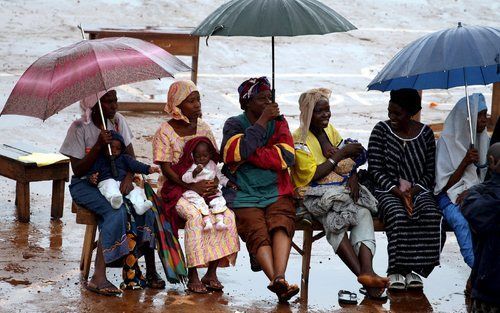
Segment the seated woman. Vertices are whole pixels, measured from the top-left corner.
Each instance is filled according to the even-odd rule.
[[[379,202],[379,210],[384,223],[388,239],[388,247],[389,263],[388,267],[389,289],[423,289],[422,279],[417,274],[427,277],[439,262],[441,247],[441,214],[433,196],[435,165],[435,143],[433,131],[427,126],[410,118],[421,110],[421,99],[417,91],[412,89],[391,90],[388,108],[389,120],[377,123],[370,136],[368,151],[369,172],[376,184],[375,196]]]
[[[69,189],[74,201],[97,214],[99,233],[94,273],[90,281],[86,284],[86,288],[95,292],[108,295],[121,294],[121,290],[106,279],[106,268],[108,264],[119,262],[132,251],[129,246],[133,246],[127,233],[127,210],[123,203],[116,211],[95,186],[91,184],[85,176],[102,153],[112,141],[111,129],[115,131],[123,137],[126,148],[125,152],[135,158],[132,143],[132,133],[123,116],[117,112],[117,98],[115,89],[104,94],[100,99],[108,130],[104,131],[98,107],[93,100],[91,104],[83,102],[84,115],[72,124],[60,149],[61,153],[69,157],[74,175],[73,175]],[[165,288],[165,283],[156,272],[154,252],[155,242],[152,232],[154,228],[154,214],[150,211],[141,216],[134,214],[137,231],[136,241],[139,254],[144,253],[146,261],[146,279],[149,286],[155,288]],[[132,174],[128,173],[121,183],[120,190],[125,196],[133,189],[132,182]],[[141,272],[137,270],[137,278],[142,278]]]
[[[223,287],[216,274],[217,267],[225,267],[235,264],[237,253],[239,249],[239,242],[233,213],[229,210],[224,211],[224,223],[227,228],[224,232],[214,230],[208,231],[203,231],[205,225],[201,211],[181,195],[185,190],[193,190],[203,197],[209,197],[215,195],[218,191],[218,182],[205,180],[196,183],[186,184],[172,168],[180,159],[186,142],[196,137],[204,136],[209,138],[216,148],[215,139],[208,124],[201,120],[201,110],[200,95],[196,86],[192,81],[176,81],[170,86],[165,111],[172,117],[160,126],[153,139],[153,152],[154,162],[159,165],[166,180],[161,190],[161,195],[166,204],[169,217],[174,219],[178,215],[186,221],[184,235],[185,252],[188,271],[188,290],[195,293],[206,293],[210,290],[222,291]],[[200,281],[196,268],[208,267],[205,275]],[[173,229],[176,236],[177,230]]]
[[[278,105],[271,102],[270,85],[266,77],[248,79],[238,87],[240,105],[245,113],[229,118],[224,124],[222,146],[224,164],[223,173],[238,186],[238,190],[223,187],[223,193],[228,205],[235,213],[238,233],[247,246],[250,255],[253,255],[271,282],[268,289],[277,294],[280,302],[287,301],[299,292],[298,286],[289,284],[284,278],[295,228],[295,208],[292,199],[293,188],[288,170],[294,162],[293,140],[286,121],[279,113]]]
[[[454,230],[463,257],[468,266],[472,268],[474,261],[474,256],[470,229],[468,223],[460,211],[459,207],[468,192],[469,188],[484,181],[487,168],[477,168],[474,164],[485,164],[487,151],[489,146],[489,139],[486,128],[487,122],[487,109],[485,99],[482,94],[474,94],[469,97],[471,108],[472,121],[476,121],[473,125],[473,132],[476,136],[474,148],[469,147],[471,143],[467,109],[466,98],[462,98],[456,105],[445,120],[443,131],[437,143],[436,154],[436,184],[434,192],[438,197],[438,204],[448,224]]]
[[[296,152],[296,163],[292,170],[292,179],[296,187],[315,186],[306,188],[304,205],[324,226],[327,240],[342,260],[357,277],[359,282],[365,287],[369,297],[380,298],[388,282],[387,278],[378,276],[373,270],[372,261],[375,250],[375,240],[372,217],[370,210],[376,210],[377,202],[366,188],[359,185],[354,161],[350,158],[356,158],[364,151],[360,143],[346,143],[342,148],[338,148],[343,141],[340,135],[329,121],[331,114],[329,101],[331,90],[321,88],[310,90],[302,94],[299,99],[300,111],[300,127],[293,134]],[[323,201],[324,205],[318,205],[323,199],[317,199],[311,195],[326,195],[333,200],[334,205]],[[340,223],[340,218],[335,219],[336,213],[341,216],[352,215],[353,221]],[[352,226],[350,240],[347,235],[347,229]],[[333,224],[338,227],[329,227]]]

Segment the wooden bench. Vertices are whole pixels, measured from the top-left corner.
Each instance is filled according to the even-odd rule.
[[[30,182],[52,180],[52,190],[51,217],[57,219],[63,217],[64,195],[64,187],[69,178],[69,159],[45,166],[39,168],[36,163],[20,161],[18,158],[36,152],[46,153],[40,149],[24,144],[19,143],[14,146],[3,144],[0,147],[0,175],[12,179],[16,181],[16,195],[15,200],[18,219],[22,222],[29,222],[30,218],[30,190],[29,186]]]

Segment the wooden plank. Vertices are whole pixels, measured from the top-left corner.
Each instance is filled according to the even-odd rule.
[[[0,175],[21,182],[26,182],[26,176],[25,169],[24,165],[20,162],[4,157],[0,156]]]
[[[25,169],[26,175],[26,181],[34,181],[57,180],[63,180],[68,181],[69,173],[69,163],[65,162],[66,163],[58,163],[42,167],[33,168],[29,168]]]
[[[53,180],[52,193],[51,214],[51,218],[55,219],[59,219],[63,217],[64,199],[64,192],[65,180],[63,179],[61,180]]]
[[[165,106],[165,102],[118,102],[118,110],[121,111],[143,112],[164,112],[163,110]]]
[[[17,214],[19,221],[27,223],[30,219],[30,200],[29,183],[16,182],[16,196]]]

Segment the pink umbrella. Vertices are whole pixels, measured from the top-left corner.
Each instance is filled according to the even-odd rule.
[[[32,64],[19,79],[0,114],[13,114],[37,117],[44,120],[68,106],[91,95],[123,84],[165,77],[173,77],[174,73],[191,70],[188,66],[174,56],[157,46],[139,39],[124,37],[115,37],[95,40],[84,40],[75,44],[58,49],[42,57]]]

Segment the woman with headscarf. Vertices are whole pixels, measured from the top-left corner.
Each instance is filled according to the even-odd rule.
[[[389,262],[388,267],[389,289],[422,289],[423,285],[420,275],[427,277],[439,262],[442,236],[441,229],[442,217],[433,196],[435,169],[435,141],[433,131],[427,126],[411,118],[421,110],[421,97],[415,89],[391,90],[388,108],[389,120],[378,122],[372,131],[369,141],[368,153],[369,171],[376,185],[375,196],[379,202],[378,208],[387,233]]]
[[[203,231],[204,226],[203,217],[199,209],[181,196],[185,190],[193,190],[203,197],[214,196],[218,190],[218,181],[203,181],[196,183],[186,184],[172,168],[181,158],[186,142],[196,137],[208,137],[212,144],[216,147],[215,139],[209,125],[201,119],[201,105],[199,92],[194,82],[186,81],[175,81],[170,87],[168,93],[168,98],[165,110],[171,118],[160,126],[153,139],[153,152],[154,162],[161,167],[164,178],[161,195],[165,203],[169,220],[173,222],[174,231],[176,235],[176,221],[177,215],[186,221],[184,231],[185,252],[188,271],[188,290],[197,293],[206,293],[210,290],[222,291],[223,287],[216,275],[217,267],[226,267],[235,263],[239,245],[234,215],[230,210],[224,211],[224,222],[228,229],[224,231]],[[196,268],[208,267],[207,272],[203,278],[199,279]]]
[[[359,185],[356,171],[356,167],[366,160],[359,160],[363,156],[364,148],[358,143],[352,143],[348,140],[344,140],[329,121],[331,116],[329,100],[331,94],[331,90],[323,88],[309,90],[301,94],[299,99],[300,113],[300,126],[293,134],[296,152],[296,163],[292,170],[292,179],[296,187],[305,193],[304,205],[324,226],[327,240],[342,260],[357,277],[359,282],[367,289],[367,296],[380,299],[389,279],[377,275],[374,271],[372,265],[372,260],[375,253],[375,240],[372,216],[370,210],[376,210],[377,202],[366,188]],[[352,226],[350,239],[347,235],[347,230]],[[347,216],[352,218],[343,220]]]
[[[470,147],[471,143],[466,100],[465,97],[459,100],[446,119],[442,133],[437,143],[436,156],[436,184],[434,192],[438,197],[439,206],[448,224],[454,230],[463,257],[468,266],[472,268],[474,261],[474,256],[470,229],[468,223],[460,211],[460,205],[467,194],[469,188],[484,181],[487,170],[486,166],[479,168],[473,164],[486,164],[486,156],[489,145],[489,139],[486,128],[487,122],[487,109],[485,99],[482,94],[475,93],[469,96],[469,100],[471,108],[472,128],[475,139],[475,148]]]
[[[102,120],[97,104],[98,96],[92,96],[82,101],[81,105],[83,113],[81,118],[72,124],[60,149],[61,153],[69,157],[74,175],[73,176],[69,188],[73,201],[95,213],[98,217],[99,238],[98,239],[94,273],[91,279],[85,286],[88,290],[102,294],[109,295],[121,294],[121,290],[108,281],[106,275],[106,267],[111,264],[124,264],[123,259],[133,252],[138,252],[137,256],[144,254],[146,261],[146,282],[137,267],[136,275],[140,278],[142,286],[146,283],[149,287],[158,288],[165,288],[165,283],[156,271],[154,254],[155,240],[153,232],[154,222],[154,216],[152,211],[140,216],[133,213],[137,230],[134,244],[127,234],[128,219],[126,206],[122,204],[118,209],[114,209],[111,205],[95,186],[90,183],[86,175],[99,157],[112,141],[111,129],[115,131],[123,137],[126,148],[124,152],[135,158],[132,142],[132,133],[123,115],[117,112],[117,97],[115,89],[99,94],[107,130],[103,130]],[[129,173],[121,182],[120,190],[125,196],[133,189],[132,182],[133,175]]]
[[[238,186],[238,190],[223,187],[223,193],[229,207],[234,211],[239,235],[246,244],[250,255],[254,257],[270,281],[268,289],[276,294],[280,302],[286,302],[299,292],[298,285],[289,285],[285,278],[285,274],[295,227],[295,208],[292,199],[293,188],[288,170],[294,162],[293,140],[286,121],[279,113],[278,104],[271,102],[271,93],[269,81],[264,77],[248,79],[240,85],[238,89],[240,106],[244,112],[237,116],[230,117],[224,124],[222,146],[224,165],[222,173]]]

